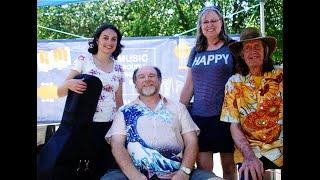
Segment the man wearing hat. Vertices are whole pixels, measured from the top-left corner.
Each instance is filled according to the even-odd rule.
[[[225,86],[225,94],[221,117],[221,121],[227,122],[231,123],[230,128],[233,139],[236,145],[234,156],[235,163],[239,164],[239,173],[241,179],[270,179],[270,172],[264,170],[269,169],[280,169],[283,164],[283,73],[282,68],[275,69],[273,65],[273,61],[271,57],[276,47],[276,39],[273,37],[262,37],[261,32],[255,28],[250,27],[244,29],[240,35],[240,41],[232,43],[228,46],[235,57],[235,62],[236,74],[230,77]]]

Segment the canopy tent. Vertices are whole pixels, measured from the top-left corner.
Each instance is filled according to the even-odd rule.
[[[37,7],[49,6],[53,6],[62,5],[70,3],[79,3],[93,1],[97,1],[95,0],[37,0]]]

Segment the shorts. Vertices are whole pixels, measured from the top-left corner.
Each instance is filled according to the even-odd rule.
[[[231,135],[230,128],[230,123],[220,121],[220,115],[216,116],[206,117],[196,116],[192,116],[194,122],[196,123],[200,130],[200,133],[198,137],[199,151],[200,152],[206,152],[211,151],[214,153],[222,152],[223,153],[233,153],[235,149],[234,144],[234,142]]]

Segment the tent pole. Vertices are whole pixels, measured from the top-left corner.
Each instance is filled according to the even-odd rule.
[[[260,27],[262,35],[263,36],[265,36],[265,27],[264,10],[265,0],[260,0]]]

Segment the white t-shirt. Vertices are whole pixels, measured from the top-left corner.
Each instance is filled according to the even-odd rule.
[[[107,73],[98,68],[95,64],[93,60],[93,56],[90,54],[84,54],[77,57],[74,61],[71,67],[72,70],[75,70],[82,74],[87,74],[95,76],[99,78],[102,82],[103,87],[101,93],[93,119],[94,122],[109,122],[113,120],[116,112],[116,108],[115,93],[118,89],[121,82],[124,82],[124,73],[123,69],[121,65],[119,65],[117,61],[113,59],[113,70]]]

